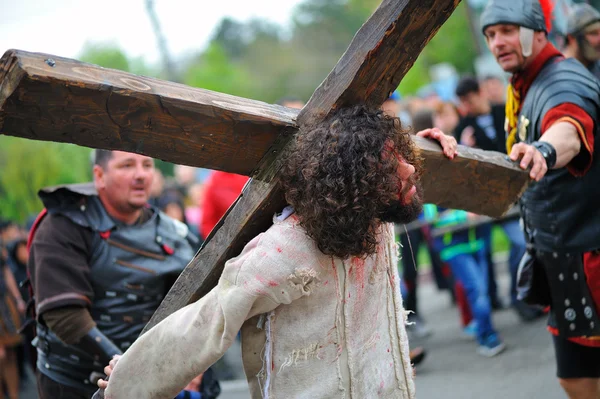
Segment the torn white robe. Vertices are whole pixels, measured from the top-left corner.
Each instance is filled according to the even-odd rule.
[[[391,224],[382,226],[377,253],[365,259],[354,258],[343,260],[322,254],[300,226],[296,217],[292,216],[282,221],[276,220],[271,228],[248,243],[241,254],[227,263],[217,286],[206,296],[171,315],[141,337],[130,347],[114,369],[106,393],[106,399],[172,399],[190,381],[223,356],[241,328],[243,362],[253,398],[377,398],[412,399],[415,394],[397,268],[397,251]]]

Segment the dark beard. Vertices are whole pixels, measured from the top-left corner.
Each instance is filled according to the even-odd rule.
[[[405,204],[400,201],[393,201],[383,212],[380,219],[384,222],[399,224],[406,224],[416,220],[423,208],[422,197],[423,199],[422,188],[419,184],[416,184],[416,192],[409,204]]]

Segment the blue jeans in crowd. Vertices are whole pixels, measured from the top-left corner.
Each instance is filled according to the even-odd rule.
[[[447,260],[455,279],[461,282],[464,288],[474,319],[477,323],[478,329],[477,336],[480,343],[490,334],[495,332],[492,326],[491,317],[491,309],[490,300],[488,296],[488,266],[483,249],[473,254],[463,254],[457,255]]]
[[[520,225],[519,219],[511,219],[499,223],[507,236],[510,244],[509,265],[509,270],[511,278],[511,285],[510,292],[511,304],[514,305],[517,300],[517,293],[516,288],[518,267],[526,249],[525,237]],[[478,235],[484,242],[488,266],[488,291],[490,298],[494,299],[498,298],[497,288],[495,276],[495,270],[491,254],[491,241],[492,223],[478,226],[477,231]]]
[[[519,219],[511,219],[500,224],[507,236],[511,246],[510,248],[509,263],[511,278],[511,288],[510,292],[511,300],[511,304],[514,304],[517,300],[517,292],[516,288],[517,282],[517,273],[520,262],[526,250],[526,244],[523,230],[520,225]]]

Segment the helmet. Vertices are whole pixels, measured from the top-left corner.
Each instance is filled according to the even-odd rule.
[[[490,0],[484,10],[481,16],[481,22],[482,30],[485,31],[489,26],[501,24],[510,24],[528,28],[534,31],[543,31],[548,32],[546,24],[546,19],[539,0]]]
[[[505,24],[516,25],[520,27],[520,37],[523,56],[527,57],[532,54],[533,39],[535,31],[543,31],[547,33],[551,30],[551,16],[553,8],[553,4],[552,0],[490,0],[488,3],[481,16],[481,24],[483,33],[489,27],[494,25]]]
[[[567,35],[575,35],[581,32],[584,28],[593,23],[600,21],[600,12],[590,5],[585,3],[581,4],[575,4],[571,9],[567,19]]]

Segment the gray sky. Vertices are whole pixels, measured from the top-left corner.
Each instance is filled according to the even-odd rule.
[[[146,12],[144,0],[0,0],[0,55],[10,48],[47,53],[72,58],[76,57],[86,42],[107,42],[116,43],[130,56],[136,57],[141,56],[150,63],[156,62],[159,57],[157,50],[156,39]],[[288,23],[292,10],[301,0],[155,0],[155,8],[172,54],[176,55],[203,48],[217,24],[226,15],[242,21],[257,16],[284,25]]]

